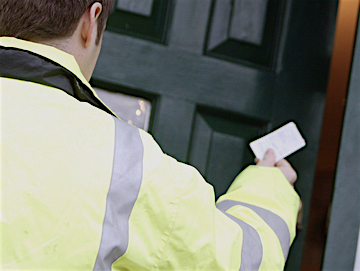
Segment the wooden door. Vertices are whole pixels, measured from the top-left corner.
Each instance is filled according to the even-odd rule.
[[[306,1],[272,0],[117,0],[115,10],[109,19],[103,42],[102,51],[92,79],[92,85],[107,90],[136,96],[150,101],[152,110],[149,129],[164,151],[181,161],[194,165],[213,186],[217,197],[224,193],[238,172],[254,160],[248,145],[249,141],[291,120],[298,124],[307,141],[307,148],[289,158],[299,173],[297,188],[305,205],[304,222],[305,227],[318,146],[335,18],[336,0],[327,1],[319,0]],[[300,232],[289,256],[287,270],[299,270],[304,234]]]

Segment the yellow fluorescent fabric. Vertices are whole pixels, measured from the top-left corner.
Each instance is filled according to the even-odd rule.
[[[104,214],[106,196],[111,176],[113,144],[114,136],[113,117],[85,103],[81,103],[62,91],[31,83],[9,79],[0,79],[1,93],[1,210],[1,268],[14,270],[31,268],[32,269],[66,269],[70,267],[76,269],[92,268],[98,251]]]
[[[144,164],[142,185],[130,219],[130,240],[128,249],[124,256],[114,263],[114,268],[125,268],[137,270],[238,270],[240,263],[241,239],[241,229],[215,208],[215,202],[213,188],[203,180],[201,176],[194,168],[177,162],[173,159],[163,154],[160,149],[148,134],[141,132],[141,136],[144,146]]]
[[[241,173],[234,181],[225,195],[221,196],[218,201],[219,202],[228,199],[233,200],[237,200],[241,199],[242,202],[253,204],[268,210],[280,216],[288,225],[291,237],[291,243],[295,237],[296,225],[297,211],[299,207],[300,200],[298,195],[286,179],[279,169],[275,168],[250,166],[248,170]]]
[[[198,172],[193,168],[177,162],[173,159],[164,155],[152,139],[145,132],[141,132],[141,136],[144,146],[144,166],[142,186],[130,220],[130,237],[129,247],[124,256],[114,263],[113,268],[127,268],[131,270],[240,270],[241,252],[243,242],[243,231],[237,224],[215,208],[213,188],[205,182]],[[260,201],[260,205],[275,212],[288,221],[289,231],[293,233],[294,222],[296,218],[297,209],[299,198],[280,171],[269,168],[261,168],[253,166],[248,168],[236,180],[234,193],[230,188],[229,196],[225,195],[220,201],[226,199],[243,200],[235,195],[241,191],[245,194],[260,187],[258,194],[264,194],[265,199]],[[251,209],[240,206],[229,209],[228,213],[246,222],[258,231],[263,247],[263,257],[259,270],[282,270],[285,261],[278,238],[271,228],[255,213]],[[264,185],[264,191],[258,184],[268,180],[270,185]],[[254,184],[248,183],[247,177],[251,177]],[[273,189],[267,189],[272,184],[279,190]],[[283,193],[289,193],[288,197],[284,199]],[[268,206],[264,205],[262,201],[269,202]]]
[[[0,226],[1,244],[0,265],[2,269],[63,270],[93,270],[102,245],[107,249],[112,249],[103,234],[105,222],[110,224],[108,234],[117,227],[111,228],[113,216],[107,221],[107,208],[112,208],[107,200],[108,193],[113,184],[112,175],[119,166],[125,171],[134,161],[127,161],[128,155],[121,153],[129,146],[119,146],[116,133],[117,129],[112,116],[84,102],[80,102],[61,90],[34,83],[0,77],[1,105],[1,207]],[[253,206],[272,214],[284,221],[289,234],[289,246],[295,235],[295,226],[299,197],[278,169],[251,166],[238,176],[227,193],[218,200],[219,205],[230,202],[232,207],[225,210],[216,207],[212,186],[205,182],[197,170],[164,154],[151,136],[142,130],[138,130],[142,148],[140,188],[133,206],[126,206],[130,213],[125,224],[129,226],[121,236],[128,236],[127,250],[112,263],[112,270],[244,270],[253,257],[243,257],[252,245],[260,249],[254,252],[259,259],[259,270],[282,270],[285,260],[280,241],[273,224],[267,224],[267,218]],[[54,48],[10,38],[0,38],[0,45],[29,50],[47,57],[67,68],[89,87],[73,57]],[[113,165],[117,151],[123,156],[120,165]],[[257,234],[249,238],[249,229]],[[126,190],[119,199],[126,198]]]
[[[238,176],[230,187],[227,193],[219,198],[218,202],[226,200],[233,200],[253,204],[268,210],[282,218],[287,224],[290,234],[290,242],[291,244],[295,236],[296,226],[297,211],[299,207],[299,197],[278,168],[250,166],[247,170],[244,171]],[[247,222],[255,228],[258,232],[262,241],[263,247],[263,259],[259,270],[281,270],[285,262],[283,255],[278,253],[281,247],[277,237],[269,226],[263,221],[251,210],[242,206],[236,206],[229,209],[227,212],[240,219]]]

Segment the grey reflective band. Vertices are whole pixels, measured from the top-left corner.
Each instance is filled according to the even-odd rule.
[[[240,226],[243,232],[243,242],[241,252],[241,260],[240,271],[254,271],[259,270],[263,255],[263,250],[261,240],[259,235],[257,231],[251,226],[245,222],[225,212],[222,208],[222,206],[218,207],[219,210],[223,212],[227,216],[230,218]]]
[[[118,258],[124,254],[127,249],[129,241],[129,218],[138,195],[140,188],[142,179],[143,159],[143,146],[138,129],[124,122],[114,118],[115,122],[115,141],[114,152],[113,169],[110,186],[107,197],[106,210],[103,225],[101,241],[99,250],[95,264],[94,270],[111,270],[112,265]]]
[[[217,207],[223,209],[227,210],[232,207],[237,205],[241,205],[251,209],[261,217],[271,228],[277,236],[280,242],[284,256],[286,261],[288,254],[290,246],[290,233],[287,225],[285,221],[281,217],[274,213],[270,211],[257,206],[246,203],[229,200],[224,200],[224,201],[217,203]]]

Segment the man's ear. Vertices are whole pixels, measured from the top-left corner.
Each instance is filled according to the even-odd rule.
[[[99,16],[102,11],[102,4],[98,2],[95,2],[90,6],[84,14],[83,16],[84,18],[81,31],[81,35],[83,42],[83,43],[86,48],[90,46],[91,42],[97,38],[97,20]]]

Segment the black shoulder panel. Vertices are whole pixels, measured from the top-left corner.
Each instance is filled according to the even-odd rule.
[[[114,114],[109,110],[96,98],[91,90],[74,74],[57,63],[47,58],[37,54],[16,48],[2,47],[0,45],[0,77],[4,77],[33,82],[60,89],[82,102],[87,102],[96,107],[112,115]]]

